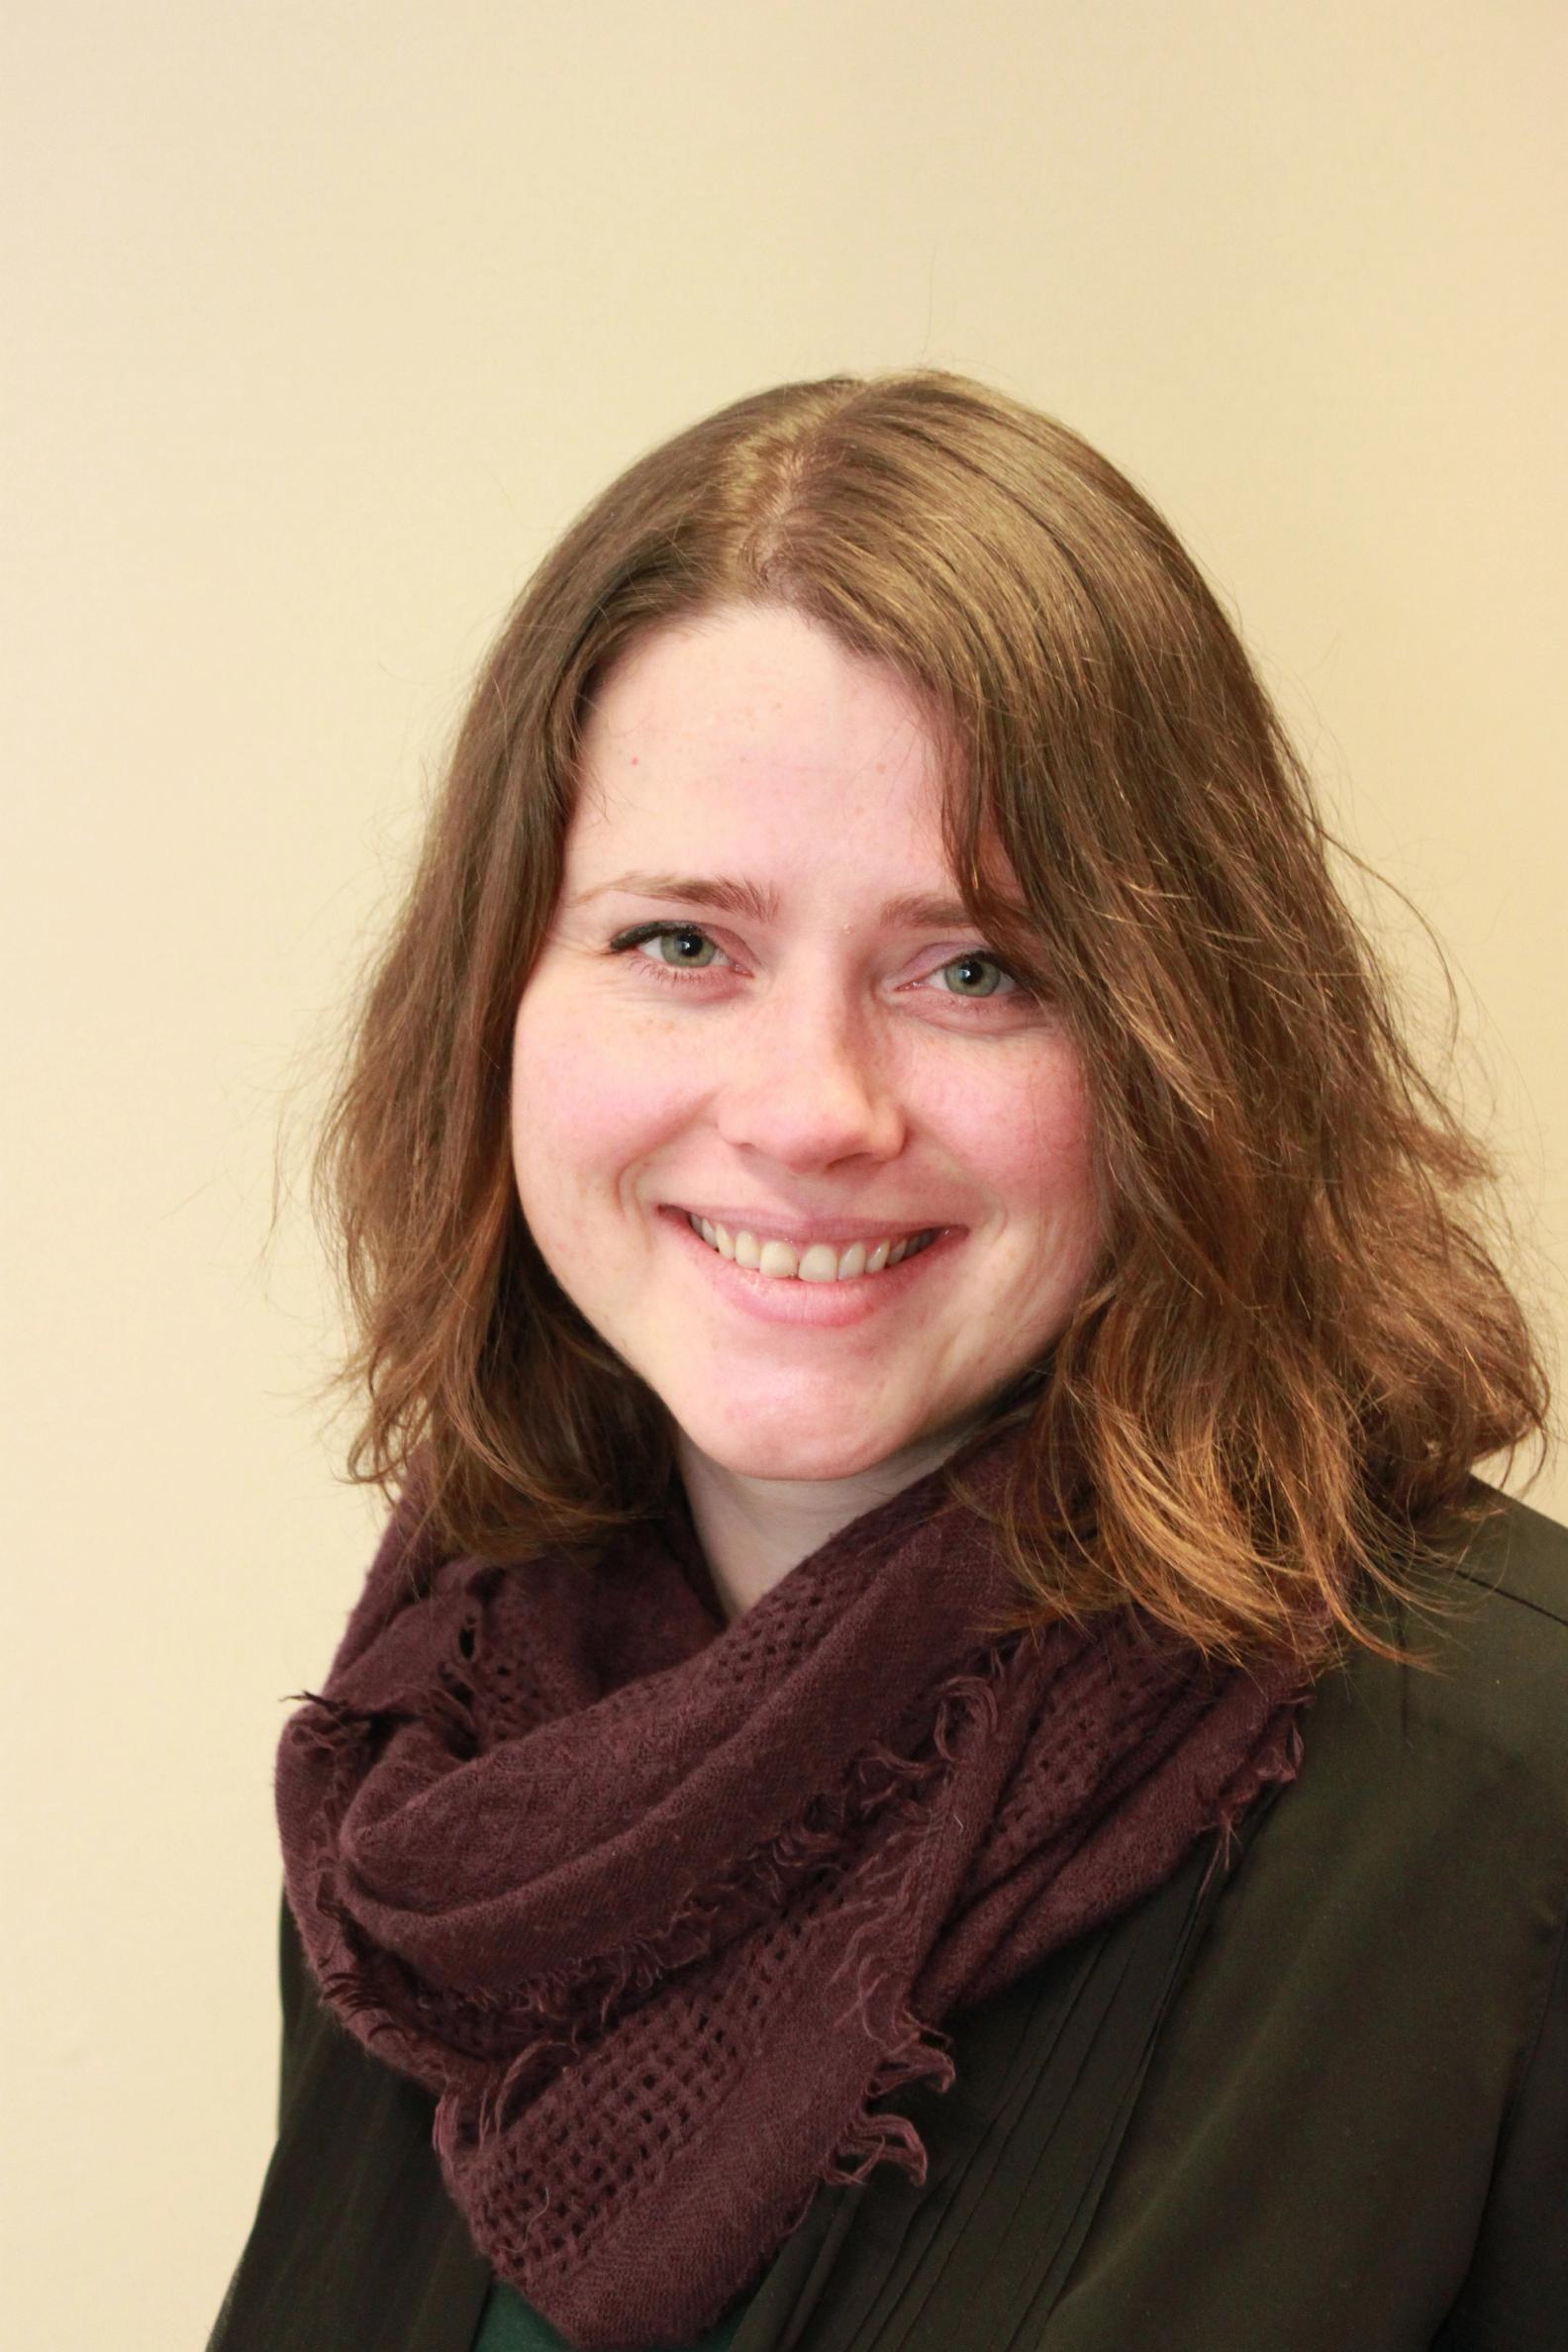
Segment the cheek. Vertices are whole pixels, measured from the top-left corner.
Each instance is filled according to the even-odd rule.
[[[999,1053],[991,1063],[978,1061],[962,1074],[962,1082],[943,1087],[931,1106],[953,1134],[966,1133],[970,1139],[970,1156],[985,1156],[996,1179],[1010,1190],[1027,1189],[1042,1169],[1062,1176],[1088,1162],[1092,1138],[1092,1105],[1078,1054],[1062,1040],[1035,1041],[1033,1050],[1014,1058]]]
[[[546,989],[525,995],[514,1030],[511,1083],[511,1130],[514,1165],[526,1214],[532,1197],[569,1198],[611,1181],[650,1146],[678,1114],[675,1092],[657,1056],[633,1050],[624,1029],[610,1038],[582,1017],[581,1003],[561,1003]]]
[[[1038,1215],[1069,1225],[1091,1243],[1098,1237],[1100,1220],[1094,1153],[1093,1106],[1077,1055],[1064,1048],[1052,1051],[1030,1075],[1029,1083],[993,1103],[984,1128],[995,1187],[1026,1216]]]

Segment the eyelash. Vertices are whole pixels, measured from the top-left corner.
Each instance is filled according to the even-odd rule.
[[[1034,994],[1006,961],[991,951],[977,947],[961,951],[932,970],[944,971],[961,962],[978,961],[991,964],[1015,985],[1003,995],[974,999],[951,996],[947,1000],[956,1005],[986,1006],[1015,999],[1030,1001]],[[704,928],[691,922],[649,922],[616,935],[608,944],[608,953],[622,955],[654,938],[689,935],[719,947]],[[638,958],[657,979],[678,988],[712,967],[689,967],[687,972],[652,959]]]

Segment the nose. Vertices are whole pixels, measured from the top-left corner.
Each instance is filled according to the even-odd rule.
[[[805,1170],[859,1156],[888,1161],[903,1147],[907,1126],[890,1045],[874,1017],[826,977],[819,982],[777,987],[756,1004],[719,1050],[724,1054],[715,1094],[719,1132],[736,1150],[749,1149],[792,1169]]]

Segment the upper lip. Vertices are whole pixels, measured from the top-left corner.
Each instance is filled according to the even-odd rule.
[[[929,1219],[919,1224],[891,1217],[878,1222],[845,1218],[803,1218],[778,1210],[672,1203],[666,1206],[726,1227],[733,1233],[744,1229],[755,1235],[780,1238],[801,1249],[819,1241],[845,1247],[857,1241],[872,1242],[910,1237],[922,1232],[946,1230],[942,1221]]]

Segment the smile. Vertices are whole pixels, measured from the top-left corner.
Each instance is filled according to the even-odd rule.
[[[833,1283],[880,1273],[929,1248],[941,1228],[930,1228],[919,1233],[867,1243],[856,1240],[841,1251],[825,1242],[813,1243],[801,1252],[782,1239],[759,1237],[744,1227],[733,1233],[728,1227],[687,1212],[686,1223],[715,1252],[740,1266],[774,1280]]]

